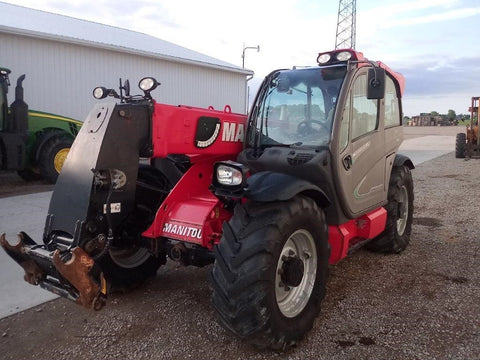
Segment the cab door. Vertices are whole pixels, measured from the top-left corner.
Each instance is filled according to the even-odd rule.
[[[368,79],[367,68],[360,68],[354,77],[347,95],[339,128],[339,140],[333,154],[337,185],[337,190],[346,215],[353,218],[383,204],[386,197],[385,174],[385,142],[383,124],[383,118],[380,111],[380,100],[367,98],[367,83]]]

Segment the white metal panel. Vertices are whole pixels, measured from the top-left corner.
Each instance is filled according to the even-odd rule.
[[[18,76],[25,73],[27,78],[24,82],[25,100],[32,109],[56,113],[82,120],[87,115],[92,104],[96,101],[92,96],[93,87],[101,85],[118,89],[119,77],[130,79],[132,92],[136,93],[138,79],[151,75],[163,84],[151,94],[159,102],[176,105],[181,104],[203,107],[212,106],[219,110],[227,104],[231,106],[232,111],[244,113],[246,104],[245,94],[246,90],[245,74],[224,70],[173,62],[155,58],[55,41],[0,32],[0,65],[12,69],[11,79],[12,85],[8,100],[13,102],[15,80]]]
[[[0,25],[0,31],[29,36],[35,36],[58,41],[67,41],[71,43],[107,48],[120,48],[126,52],[149,54],[154,54],[158,57],[162,57],[171,61],[190,63],[194,62],[201,66],[214,67],[222,67],[234,72],[242,72],[247,75],[250,71],[178,45],[146,34],[75,18],[0,2],[0,14],[2,14],[2,21]]]

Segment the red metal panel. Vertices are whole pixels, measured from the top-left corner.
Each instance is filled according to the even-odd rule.
[[[355,225],[355,219],[348,222],[337,226],[333,225],[329,225],[329,241],[331,248],[331,252],[329,260],[329,264],[334,264],[338,262],[347,256],[350,241],[354,237]]]
[[[357,227],[358,231],[357,233],[359,237],[366,239],[371,239],[381,234],[381,233],[385,228],[387,216],[387,211],[382,207],[367,214],[358,219],[358,223]]]
[[[146,237],[156,238],[161,236],[198,244],[211,249],[215,243],[219,241],[222,223],[230,218],[232,214],[222,209],[222,203],[208,190],[212,180],[213,164],[217,161],[230,159],[225,156],[210,156],[193,164],[172,190],[160,207],[152,224],[142,235]]]
[[[381,207],[357,219],[354,219],[340,225],[329,225],[329,241],[331,248],[331,253],[329,261],[330,264],[334,264],[338,262],[342,259],[347,256],[350,247],[365,239],[372,239],[381,234],[385,228],[387,216],[387,211],[382,207]]]
[[[221,154],[236,155],[242,150],[244,137],[245,133],[246,115],[241,114],[231,113],[228,106],[222,111],[184,106],[175,106],[155,103],[153,118],[153,137],[154,157],[164,157],[170,154],[204,154],[217,155]],[[207,146],[201,147],[196,146],[196,138],[197,128],[201,117],[219,118],[219,127],[212,135],[211,144]]]

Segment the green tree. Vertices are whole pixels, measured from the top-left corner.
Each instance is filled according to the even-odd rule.
[[[436,111],[431,111],[430,114],[432,116],[437,116],[440,114]]]
[[[447,114],[447,118],[452,121],[456,119],[456,112],[454,110],[450,109],[449,109]]]

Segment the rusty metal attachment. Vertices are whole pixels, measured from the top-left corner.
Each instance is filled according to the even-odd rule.
[[[25,232],[18,233],[19,242],[15,245],[11,245],[6,239],[5,233],[0,236],[0,244],[11,258],[17,262],[25,271],[24,280],[33,285],[38,285],[61,296],[65,297],[89,309],[100,310],[106,303],[107,286],[105,279],[94,261],[82,248],[76,247],[69,251],[62,251],[58,250],[52,251],[47,250],[45,246],[36,244]],[[99,278],[99,282],[94,281],[92,274]]]
[[[33,285],[39,285],[40,280],[44,279],[46,275],[41,269],[24,251],[26,242],[27,244],[32,245],[29,241],[31,239],[22,232],[18,234],[19,242],[15,245],[10,245],[6,239],[5,233],[0,236],[0,244],[4,249],[10,257],[11,257],[24,269],[25,273],[24,277],[25,281]]]
[[[71,259],[66,262],[61,261],[59,250],[56,250],[53,255],[53,262],[58,272],[78,290],[79,294],[76,302],[85,307],[100,310],[106,302],[104,300],[102,305],[101,287],[92,280],[89,274],[95,264],[94,260],[82,249],[76,246],[71,252],[72,256]]]

